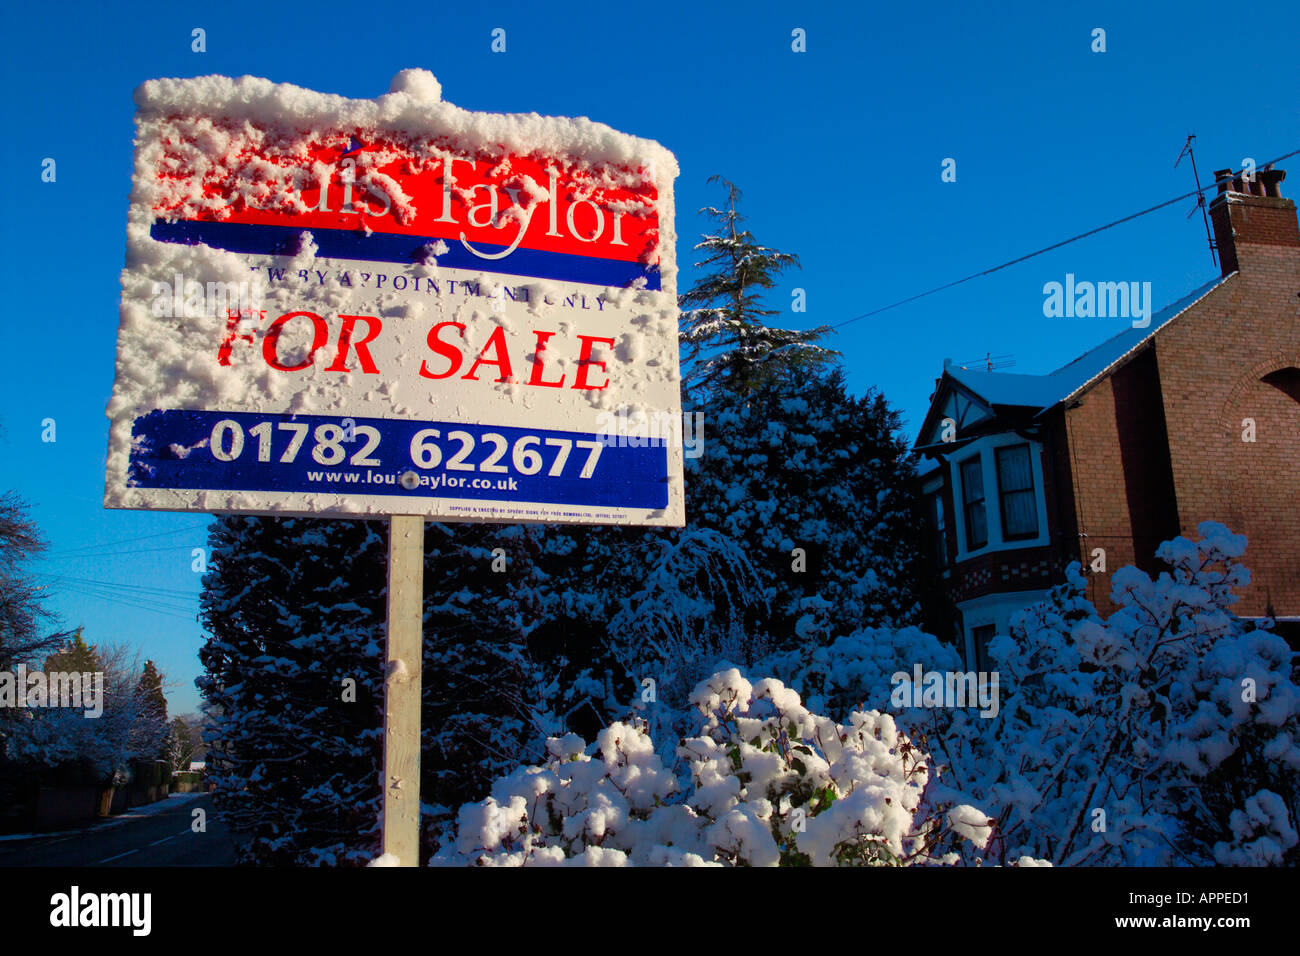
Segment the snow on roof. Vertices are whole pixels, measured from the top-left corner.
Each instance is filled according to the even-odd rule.
[[[1035,406],[1040,407],[1054,404],[1059,398],[1059,384],[1050,376],[992,372],[949,366],[946,370],[949,375],[991,405]]]
[[[1147,327],[1129,327],[1060,368],[1046,375],[1031,375],[981,371],[950,366],[944,370],[950,376],[991,405],[1006,405],[1038,408],[1040,414],[1057,404],[1071,399],[1104,375],[1148,340],[1159,330],[1226,281],[1227,277],[1217,277],[1153,315]]]

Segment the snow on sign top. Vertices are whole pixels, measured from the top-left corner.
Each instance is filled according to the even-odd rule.
[[[446,104],[431,73],[407,69],[375,100],[352,100],[250,77],[153,80],[138,89],[136,157],[127,238],[105,498],[106,507],[366,517],[398,513],[447,520],[681,525],[684,520],[672,186],[677,162],[664,147],[585,119],[475,113]]]

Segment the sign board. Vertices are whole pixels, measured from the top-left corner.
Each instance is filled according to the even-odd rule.
[[[444,103],[430,73],[404,70],[385,97],[355,101],[249,77],[149,81],[137,91],[137,139],[104,503],[119,508],[373,517],[405,513],[434,520],[679,525],[684,521],[672,186],[677,163],[663,147],[584,119],[474,113]]]

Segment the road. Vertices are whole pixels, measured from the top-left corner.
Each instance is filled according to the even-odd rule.
[[[160,803],[138,808],[75,832],[64,832],[18,840],[0,841],[0,867],[39,866],[232,866],[235,858],[234,845],[230,831],[221,822],[211,794],[175,795]],[[206,817],[206,832],[193,832],[194,810],[203,810]]]

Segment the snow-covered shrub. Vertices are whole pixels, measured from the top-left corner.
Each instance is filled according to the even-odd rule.
[[[1180,537],[1161,545],[1156,555],[1170,567],[1154,580],[1138,568],[1121,568],[1111,578],[1118,611],[1102,621],[1082,596],[1085,583],[1076,566],[1048,601],[1014,616],[1009,633],[990,643],[989,652],[1002,678],[1003,702],[998,719],[987,721],[958,710],[939,742],[953,783],[998,817],[996,852],[1030,853],[1068,864],[1124,864],[1295,863],[1300,798],[1300,690],[1295,681],[1292,652],[1283,639],[1231,614],[1235,587],[1249,583],[1249,571],[1239,563],[1247,541],[1216,522],[1199,525],[1200,541]]]
[[[927,671],[963,670],[953,649],[916,630],[867,629],[812,651],[772,655],[759,665],[803,693],[810,706],[836,714],[851,707],[890,710],[898,724],[945,772],[931,787],[932,799],[981,806],[997,821],[985,857],[1004,862],[1037,858],[1067,864],[1294,864],[1300,856],[1300,695],[1293,654],[1283,638],[1232,615],[1233,589],[1250,581],[1241,559],[1247,542],[1218,523],[1205,522],[1196,541],[1179,537],[1162,545],[1156,554],[1169,568],[1154,579],[1134,567],[1121,568],[1112,578],[1117,611],[1104,620],[1084,597],[1087,582],[1076,563],[1046,600],[1013,615],[1008,633],[990,642],[989,655],[1000,679],[1000,706],[996,717],[983,718],[975,708],[892,708],[889,676],[919,664]]]
[[[796,693],[772,678],[751,683],[734,667],[699,683],[692,695],[699,733],[681,741],[676,752],[688,767],[681,778],[663,764],[642,724],[614,723],[600,733],[593,749],[575,735],[549,739],[546,764],[521,768],[496,782],[488,799],[461,808],[456,842],[435,860],[446,865],[910,865],[956,862],[960,842],[983,848],[990,832],[988,817],[969,805],[936,805],[927,801],[928,785],[935,773],[927,757],[899,732],[892,717],[875,711],[854,711],[843,725],[805,709]]]
[[[87,720],[85,708],[56,706],[13,709],[0,736],[0,760],[9,760],[38,776],[47,769],[77,767],[92,781],[121,784],[129,780],[132,760],[156,758],[160,733],[166,729],[165,719],[151,713],[140,690],[138,655],[123,645],[87,646],[77,634],[80,655],[56,654],[47,659],[45,673],[68,671],[101,675],[100,715]]]
[[[770,673],[798,690],[810,708],[832,714],[839,714],[866,707],[885,707],[889,705],[892,689],[891,676],[901,670],[910,671],[915,664],[921,664],[924,671],[956,671],[962,669],[961,659],[954,647],[914,626],[894,630],[883,628],[864,628],[837,639],[829,645],[798,649],[770,654],[754,665],[756,671]],[[919,711],[907,711],[907,717],[920,720],[922,716]]]

